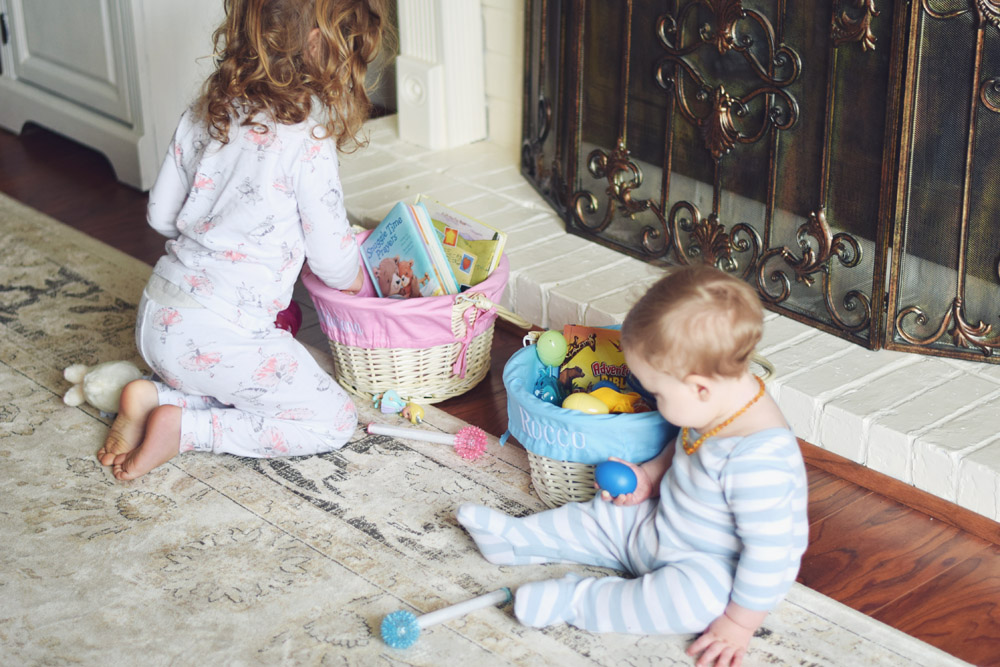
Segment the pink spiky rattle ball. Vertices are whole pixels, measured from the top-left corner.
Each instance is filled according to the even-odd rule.
[[[479,458],[485,453],[487,444],[487,435],[481,428],[474,426],[465,426],[454,434],[437,433],[417,428],[403,427],[374,423],[370,423],[367,427],[367,433],[393,436],[435,443],[452,445],[458,455],[464,459],[473,461]]]

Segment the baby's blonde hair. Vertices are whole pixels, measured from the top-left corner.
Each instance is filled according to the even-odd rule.
[[[748,370],[751,356],[762,335],[763,308],[752,286],[712,266],[696,265],[672,269],[648,290],[630,310],[622,325],[621,338],[623,349],[637,355],[652,366],[677,378],[683,378],[692,373],[709,377],[736,377]]]
[[[206,121],[213,139],[227,143],[231,124],[238,110],[249,119],[261,112],[278,124],[296,124],[304,121],[312,114],[314,98],[323,108],[323,134],[334,139],[339,150],[350,141],[363,146],[359,133],[372,108],[365,86],[367,67],[378,55],[384,35],[391,32],[386,0],[225,0],[226,18],[215,32],[216,70],[205,83],[196,107]],[[317,27],[319,39],[310,44],[309,35]],[[266,133],[266,124],[252,123]]]

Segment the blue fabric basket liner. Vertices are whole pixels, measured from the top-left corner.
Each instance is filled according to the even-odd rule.
[[[507,393],[508,433],[514,436],[523,447],[534,454],[555,460],[586,464],[598,464],[613,456],[634,463],[644,462],[654,457],[678,433],[678,428],[666,421],[655,411],[632,414],[593,415],[562,408],[542,400],[533,394],[535,382],[544,367],[531,344],[512,355],[504,367],[503,380]]]

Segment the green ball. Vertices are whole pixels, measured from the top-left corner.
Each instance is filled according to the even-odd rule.
[[[568,348],[566,340],[561,332],[554,330],[549,330],[540,335],[536,343],[536,352],[541,362],[547,366],[553,367],[558,366],[564,361]]]

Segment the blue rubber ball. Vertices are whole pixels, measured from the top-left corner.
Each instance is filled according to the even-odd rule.
[[[637,483],[636,475],[630,467],[617,461],[606,461],[597,465],[595,469],[595,479],[600,488],[606,490],[614,497],[630,493],[635,490]]]

